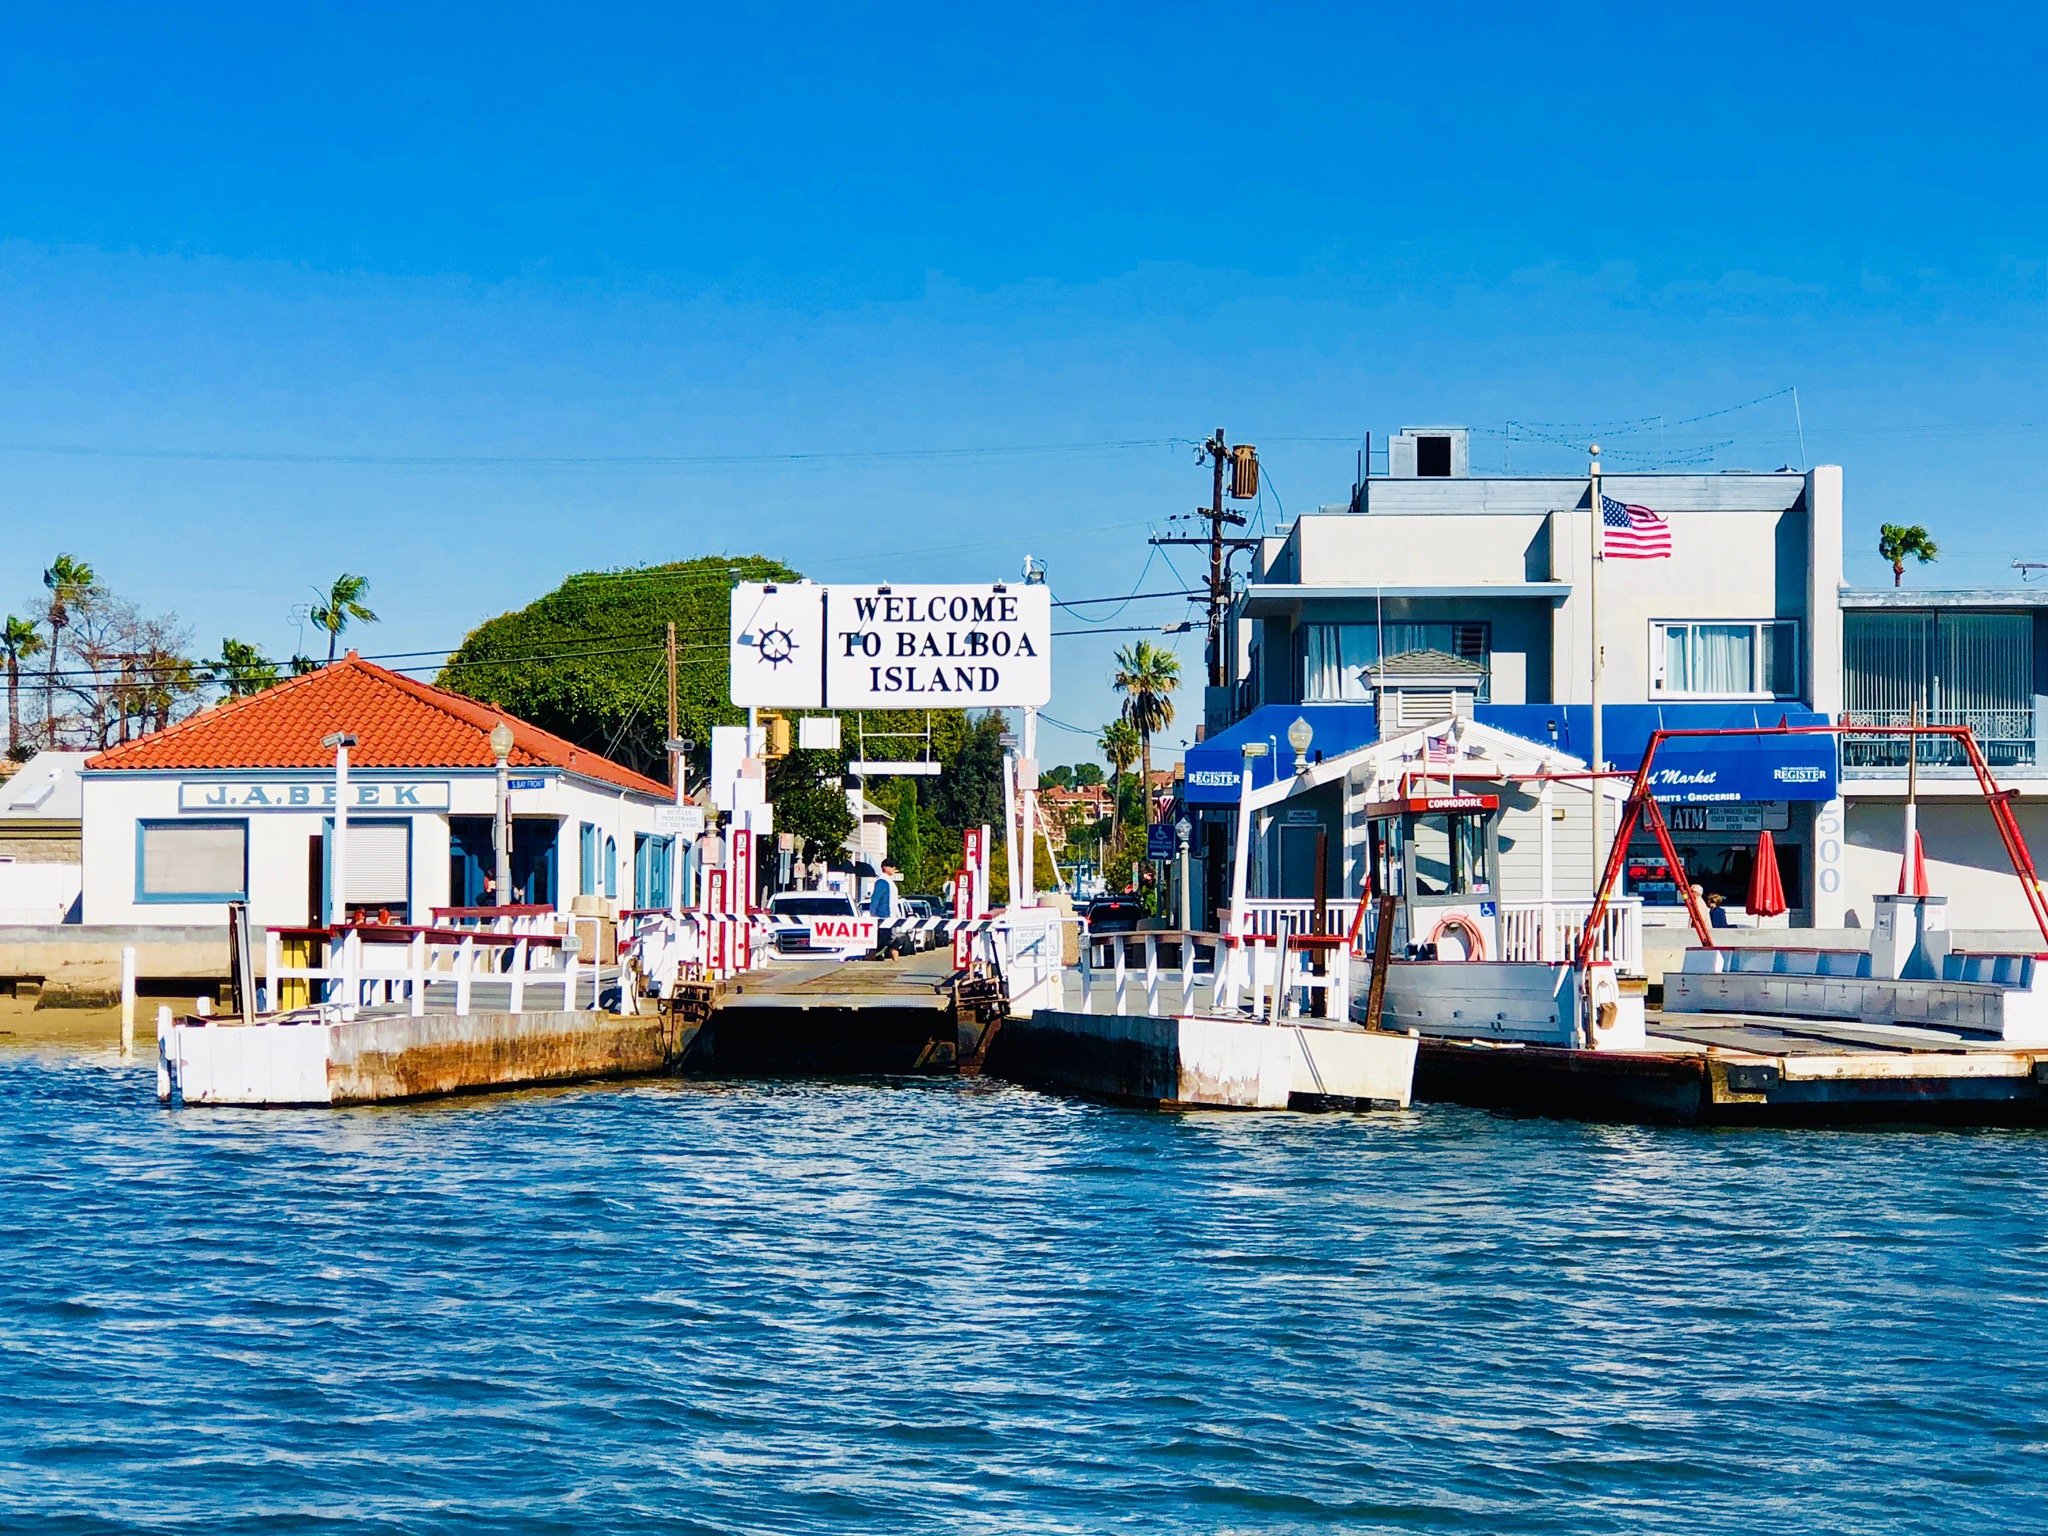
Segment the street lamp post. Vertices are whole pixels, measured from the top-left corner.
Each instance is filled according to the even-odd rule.
[[[509,758],[514,745],[514,733],[501,719],[490,732],[489,744],[495,763],[496,810],[494,826],[496,905],[509,904],[511,891],[511,825],[508,776]]]
[[[329,858],[328,923],[334,925],[347,922],[348,869],[347,864],[348,791],[349,750],[358,743],[357,737],[350,733],[336,732],[323,737],[321,745],[335,752],[333,826],[333,843]]]
[[[1190,856],[1190,848],[1193,823],[1184,812],[1175,824],[1178,859],[1179,927],[1184,933],[1191,928]]]

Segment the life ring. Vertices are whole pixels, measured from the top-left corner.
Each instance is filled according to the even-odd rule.
[[[1475,923],[1462,914],[1453,912],[1441,919],[1431,933],[1428,941],[1442,959],[1441,939],[1448,930],[1462,934],[1466,952],[1462,959],[1468,961],[1483,961],[1485,957],[1485,937]]]

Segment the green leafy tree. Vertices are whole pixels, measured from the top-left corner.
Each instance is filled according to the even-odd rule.
[[[5,619],[3,642],[7,676],[9,755],[17,758],[23,755],[20,708],[20,684],[22,663],[33,658],[45,648],[35,622],[9,614]]]
[[[340,634],[353,623],[374,623],[379,621],[377,614],[362,602],[369,584],[367,576],[345,573],[336,578],[324,595],[315,587],[316,603],[309,612],[310,622],[329,633],[328,660],[330,664],[335,660]]]
[[[1101,765],[1091,762],[1082,762],[1074,766],[1072,782],[1076,788],[1089,788],[1100,785],[1105,782],[1105,772]]]
[[[1113,847],[1119,842],[1123,785],[1123,777],[1139,759],[1141,745],[1138,733],[1128,720],[1119,718],[1105,726],[1097,745],[1111,769],[1112,805],[1110,841]]]
[[[1140,739],[1141,777],[1145,821],[1149,824],[1152,813],[1152,737],[1172,723],[1174,715],[1173,693],[1179,685],[1179,661],[1173,653],[1141,639],[1117,651],[1113,687],[1124,696],[1123,716],[1137,731]]]
[[[1039,785],[1040,789],[1053,788],[1066,789],[1074,784],[1074,769],[1068,765],[1057,765],[1041,773]]]
[[[932,810],[941,826],[958,831],[986,824],[999,827],[1004,819],[1002,772],[1004,721],[1000,715],[991,711],[974,719],[964,739],[951,755],[943,758],[944,770],[932,783],[934,787]]]
[[[1938,546],[1925,528],[1918,525],[1897,525],[1888,523],[1881,526],[1878,552],[1891,565],[1896,587],[1902,585],[1907,560],[1912,559],[1923,565],[1938,559]]]
[[[845,759],[839,752],[796,750],[768,762],[766,770],[766,795],[774,809],[776,830],[789,832],[812,847],[834,855],[855,829],[856,821],[844,788]]]
[[[707,765],[711,726],[742,723],[745,713],[729,703],[729,591],[738,582],[786,582],[800,579],[798,572],[776,560],[760,555],[706,557],[650,567],[575,576],[520,610],[489,620],[471,632],[437,677],[440,686],[478,698],[653,777],[666,779],[664,625],[677,626],[679,732],[698,744],[692,762],[699,773]]]
[[[199,670],[204,680],[220,688],[227,698],[237,698],[251,695],[278,682],[281,676],[281,667],[265,658],[257,647],[229,637],[223,637],[220,658],[202,663]]]
[[[72,608],[89,597],[97,588],[97,577],[92,567],[67,553],[59,553],[43,575],[43,584],[50,594],[45,619],[50,629],[44,692],[46,744],[53,747],[57,744],[59,712],[57,706],[57,673],[63,632],[70,622]]]
[[[912,890],[919,891],[938,888],[924,883],[927,852],[923,832],[917,782],[913,778],[893,780],[886,800],[892,816],[889,838],[890,856],[903,872],[905,880]]]

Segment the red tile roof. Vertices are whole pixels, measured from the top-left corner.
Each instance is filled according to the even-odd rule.
[[[422,683],[366,661],[351,651],[344,659],[244,698],[227,701],[168,728],[93,756],[86,765],[89,770],[325,768],[333,763],[333,750],[319,744],[329,734],[346,730],[358,738],[350,756],[352,767],[426,769],[494,767],[488,736],[501,719],[513,729],[515,745],[508,761],[515,768],[550,767],[665,799],[672,793],[666,786],[484,703]]]

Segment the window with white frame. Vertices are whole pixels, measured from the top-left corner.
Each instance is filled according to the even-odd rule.
[[[210,820],[206,821],[143,821],[138,828],[137,900],[144,902],[217,901],[245,898],[247,891],[247,820]]]
[[[1793,698],[1799,694],[1798,624],[1795,620],[1763,620],[1653,621],[1651,640],[1651,693],[1669,697],[1722,698]]]
[[[1303,702],[1371,702],[1372,692],[1366,670],[1383,658],[1416,651],[1434,650],[1476,662],[1490,670],[1490,625],[1483,621],[1392,621],[1381,623],[1305,624],[1297,631]],[[1488,678],[1480,679],[1478,701],[1489,701]]]

